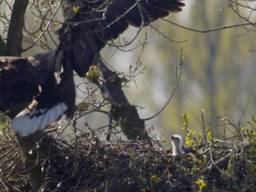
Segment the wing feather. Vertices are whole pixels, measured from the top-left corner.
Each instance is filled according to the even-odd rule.
[[[127,29],[128,25],[131,25],[136,27],[140,27],[143,25],[147,25],[152,22],[160,18],[168,16],[172,12],[176,12],[181,11],[184,5],[183,0],[111,0],[113,1],[103,0],[92,1],[84,0],[75,0],[73,6],[71,5],[70,7],[78,6],[79,10],[76,14],[71,16],[68,20],[69,22],[76,23],[75,25],[83,25],[87,23],[87,28],[91,28],[100,38],[106,41],[111,40],[116,38],[123,32]]]
[[[119,21],[117,18],[120,18],[120,22],[124,24],[128,23],[129,24],[136,27],[141,27],[143,24],[146,25],[160,18],[168,16],[172,12],[176,12],[181,11],[184,4],[181,0],[140,0],[138,4],[136,0],[114,0],[107,6],[105,17],[103,21],[105,23],[100,26],[108,25],[111,23],[115,23],[115,20]],[[107,41],[113,39],[115,39],[118,35],[116,34],[121,34],[127,27],[127,25],[119,27],[118,21],[116,24],[112,24],[111,26],[107,28],[106,33],[109,33],[103,38]],[[111,35],[108,34],[111,33]]]
[[[169,15],[169,13],[181,11],[184,5],[183,0],[93,0],[95,1],[87,0],[75,0],[77,1],[70,0],[71,5],[67,6],[71,9],[75,6],[79,6],[79,11],[75,14],[71,14],[66,23],[59,32],[60,40],[60,48],[65,52],[66,60],[70,60],[72,67],[80,76],[84,76],[97,57],[100,51],[105,45],[107,41],[115,39],[128,28],[129,24],[136,27],[143,27],[158,19]],[[67,13],[73,11],[66,11]]]

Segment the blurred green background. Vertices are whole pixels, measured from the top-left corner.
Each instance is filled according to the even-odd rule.
[[[144,73],[136,78],[136,84],[131,84],[127,91],[131,102],[144,108],[138,108],[143,117],[147,117],[157,112],[164,105],[175,86],[176,76],[176,67],[180,61],[180,55],[182,52],[184,60],[182,76],[183,83],[176,93],[171,103],[160,116],[146,123],[150,126],[154,126],[158,130],[154,133],[165,137],[171,134],[181,132],[181,128],[183,123],[182,114],[186,113],[190,120],[190,127],[197,129],[202,127],[201,114],[201,110],[204,109],[205,113],[206,122],[218,136],[222,135],[222,120],[226,117],[235,123],[240,123],[250,119],[256,113],[255,81],[256,65],[255,61],[256,53],[256,48],[255,33],[251,27],[238,27],[205,33],[196,32],[178,27],[164,21],[160,21],[153,24],[164,34],[170,39],[181,42],[175,43],[168,40],[152,28],[148,27],[149,38],[142,54],[142,63],[145,68]],[[172,14],[168,19],[179,24],[196,29],[205,30],[217,28],[221,26],[230,26],[239,24],[244,21],[235,13],[230,1],[218,0],[187,0],[185,9],[181,12],[176,14]],[[117,51],[112,55],[108,53],[108,58],[110,63],[115,63],[117,69],[121,71],[128,70],[129,63],[135,63],[140,52],[138,48],[138,53],[134,57],[134,53]],[[255,22],[255,11],[251,11],[246,8],[238,7],[241,15],[248,18],[251,22]],[[132,29],[126,37],[132,37],[133,32]],[[256,3],[246,4],[253,7]]]

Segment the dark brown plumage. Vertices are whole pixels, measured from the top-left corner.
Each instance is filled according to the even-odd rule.
[[[97,58],[100,50],[104,47],[107,41],[112,40],[116,38],[127,29],[129,25],[137,27],[142,27],[147,25],[159,18],[167,16],[171,12],[176,12],[181,11],[184,4],[181,0],[111,0],[113,1],[99,0],[94,1],[86,0],[78,0],[74,1],[70,0],[70,4],[68,5],[70,14],[68,19],[59,32],[60,40],[60,44],[59,48],[60,52],[65,52],[66,57],[71,61],[73,69],[81,76],[84,76],[87,71]],[[72,12],[75,6],[77,14]]]
[[[50,53],[39,54],[32,57],[25,58],[3,57],[0,58],[0,91],[6,93],[0,95],[0,106],[3,108],[14,103],[29,101],[34,97],[38,97],[42,102],[38,105],[51,105],[50,103],[55,102],[56,98],[60,98],[58,91],[53,91],[49,94],[49,90],[57,89],[61,86],[56,86],[53,77],[53,73],[57,71],[58,65],[63,65],[66,69],[63,74],[67,74],[71,65],[74,70],[81,76],[84,76],[99,54],[100,49],[104,47],[107,41],[117,38],[119,34],[123,32],[131,25],[136,27],[145,26],[159,18],[167,16],[171,12],[181,11],[183,5],[182,0],[111,0],[113,1],[99,0],[93,1],[87,0],[66,0],[70,2],[69,7],[72,10],[76,5],[79,11],[70,15],[63,27],[59,30],[60,44],[56,52]],[[38,85],[42,86],[44,91],[38,94]],[[65,64],[58,62],[61,59]],[[72,79],[70,77],[66,79]]]
[[[55,57],[54,53],[43,53],[30,57],[0,57],[0,111],[4,111],[8,110],[11,114],[13,116],[22,109],[34,100],[38,102],[36,109],[50,108],[58,103],[64,102],[69,107],[67,111],[67,115],[72,115],[74,110],[75,98],[75,91],[72,70],[69,65],[62,63],[64,69],[61,75],[61,82],[58,84],[56,80],[55,74],[57,70],[58,66],[53,63]]]
[[[0,57],[0,111],[9,111],[10,117],[15,117],[12,122],[15,130],[25,136],[33,133],[38,130],[41,130],[49,124],[54,121],[64,112],[69,116],[73,115],[75,108],[75,87],[73,77],[73,69],[80,75],[84,77],[92,64],[96,64],[100,51],[108,41],[116,38],[127,29],[129,25],[140,27],[146,26],[159,18],[167,16],[171,12],[179,12],[184,5],[181,0],[80,0],[66,0],[68,9],[66,11],[70,13],[68,18],[58,33],[60,42],[56,50],[52,52],[39,54],[32,57]],[[28,105],[34,107],[33,112],[25,113],[23,109]],[[24,125],[28,125],[28,129],[24,129]]]

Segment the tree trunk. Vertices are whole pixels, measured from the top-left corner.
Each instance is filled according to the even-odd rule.
[[[28,6],[29,0],[16,0],[14,3],[12,11],[11,19],[9,25],[7,40],[7,49],[6,51],[7,55],[12,56],[20,56],[22,51],[22,42],[23,34],[24,22],[24,18],[27,6]]]

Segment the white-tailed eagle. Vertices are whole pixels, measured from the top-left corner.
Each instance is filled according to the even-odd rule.
[[[59,45],[53,52],[40,54],[30,57],[25,58],[19,57],[0,57],[0,111],[9,112],[12,118],[12,126],[21,135],[26,136],[44,128],[50,123],[54,121],[64,113],[71,117],[74,112],[75,106],[75,87],[73,77],[73,70],[83,77],[97,58],[101,49],[105,46],[108,41],[115,39],[131,25],[137,27],[143,27],[158,19],[169,15],[169,13],[181,11],[184,4],[181,0],[74,0],[66,0],[70,14],[61,28],[58,32],[59,38]]]

